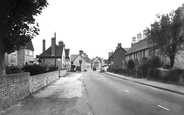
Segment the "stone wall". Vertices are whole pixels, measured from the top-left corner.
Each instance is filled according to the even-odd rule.
[[[29,83],[29,78],[30,74],[28,73],[21,73],[19,74],[14,74],[3,76],[0,77],[0,108],[5,108],[11,105],[24,98],[30,94]]]
[[[60,76],[64,76],[68,73],[67,72],[66,70],[61,70],[60,73],[57,71],[41,74],[40,75],[30,76],[30,73],[25,73],[13,74],[2,76],[0,76],[0,110],[10,106],[11,105],[17,103],[17,101],[18,101],[25,98],[26,97],[31,93],[33,93],[55,81],[58,79],[59,79],[59,73],[60,75]]]
[[[30,92],[32,93],[39,90],[40,89],[48,85],[58,79],[59,79],[59,71],[53,71],[55,72],[51,72],[37,75],[33,76],[30,76],[30,80],[29,78],[30,82]],[[66,70],[62,70],[60,73],[60,76],[65,76],[67,72]]]

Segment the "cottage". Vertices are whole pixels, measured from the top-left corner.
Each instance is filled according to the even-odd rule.
[[[65,43],[64,45],[63,41],[59,41],[58,45],[56,45],[56,36],[52,38],[51,41],[51,45],[46,51],[45,48],[45,42],[47,41],[43,40],[43,53],[40,53],[42,54],[36,56],[36,58],[39,58],[42,64],[50,65],[54,65],[60,68],[61,69],[67,68],[66,67],[66,63],[65,48]]]
[[[109,68],[110,69],[122,69],[120,68],[124,67],[125,57],[125,55],[127,51],[123,48],[122,49],[121,43],[118,43],[118,46],[117,46],[115,51],[113,51],[115,52],[111,54],[108,60],[110,65]]]
[[[32,64],[34,61],[34,48],[32,42],[33,41],[29,41],[26,45],[26,46],[20,48],[19,50],[9,54],[6,53],[5,56],[5,64],[8,66],[10,66],[14,65],[12,66],[17,66],[21,67],[25,65],[26,64]]]
[[[103,60],[101,59],[103,58],[97,57],[93,59],[92,60],[92,68],[97,68],[95,69],[100,70],[104,64]]]
[[[140,39],[140,40],[136,42],[138,43],[132,43],[132,47],[130,48],[126,54],[126,61],[127,63],[129,59],[130,61],[130,59],[134,61],[135,65],[142,64],[146,62],[146,60],[154,56],[159,56],[163,64],[169,64],[169,59],[170,58],[159,55],[158,50],[156,46],[152,46],[148,45],[147,40],[147,38],[143,39]],[[184,51],[183,50],[181,51],[177,54],[175,58],[175,62],[174,67],[179,68],[184,68],[184,63],[183,59],[184,55]],[[134,37],[133,39],[135,39]]]
[[[91,61],[87,54],[85,53],[81,50],[80,49],[79,54],[75,55],[71,55],[71,63],[73,66],[74,64],[76,68],[81,68],[81,71],[90,70],[91,68]]]

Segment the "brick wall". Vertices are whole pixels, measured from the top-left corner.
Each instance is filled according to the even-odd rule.
[[[2,76],[0,76],[0,110],[10,106],[11,105],[17,103],[17,101],[23,99],[29,95],[29,94],[39,90],[40,89],[59,79],[59,71],[54,71],[56,72],[51,72],[43,74],[32,76],[30,76],[30,73],[25,73],[13,74]],[[67,73],[67,71],[65,70],[61,70],[60,72],[60,76],[65,76]]]
[[[24,98],[30,94],[29,83],[29,78],[30,74],[28,73],[21,73],[19,74],[14,74],[3,76],[0,77],[0,108],[5,108],[11,105]]]

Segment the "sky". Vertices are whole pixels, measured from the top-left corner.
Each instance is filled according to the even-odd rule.
[[[40,32],[38,36],[33,39],[34,50],[34,57],[42,53],[42,40],[45,39],[46,41],[46,49],[51,46],[51,38],[54,37],[54,32],[56,32],[56,43],[58,44],[59,41],[63,41],[65,43],[65,47],[70,49],[70,55],[79,53],[79,50],[82,50],[91,58],[98,56],[107,59],[108,57],[108,52],[114,51],[118,43],[121,43],[123,48],[130,48],[131,46],[132,38],[141,32],[152,24],[157,19],[156,16],[158,14],[165,14],[177,9],[179,7],[183,5],[184,1],[182,0],[48,0],[49,4],[42,12],[42,14],[37,16],[35,21],[39,23]]]

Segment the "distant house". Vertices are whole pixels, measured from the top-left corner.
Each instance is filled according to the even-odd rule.
[[[26,64],[32,64],[34,61],[34,48],[32,42],[33,41],[29,41],[26,46],[20,48],[19,50],[9,54],[6,53],[5,56],[5,64],[8,66],[12,66],[12,65],[21,67],[25,65]]]
[[[64,45],[63,41],[59,41],[58,45],[56,45],[56,37],[53,37],[51,40],[51,45],[46,51],[45,48],[45,42],[47,41],[43,40],[43,53],[40,53],[42,54],[36,56],[36,58],[39,58],[42,64],[51,65],[53,65],[59,67],[61,69],[67,68],[66,67],[66,62],[65,58],[66,60],[65,56],[66,58],[65,53],[65,43]]]
[[[71,64],[77,66],[75,67],[80,67],[81,66],[81,71],[87,70],[91,69],[91,61],[87,54],[85,53],[81,50],[80,49],[79,54],[75,55],[77,54],[73,55],[71,55]],[[80,64],[81,61],[81,65]]]
[[[103,65],[104,64],[102,59],[99,57],[95,57],[97,58],[92,59],[92,68],[94,68],[94,67],[98,70],[100,70]]]
[[[124,66],[125,58],[126,51],[123,47],[122,49],[121,43],[118,43],[118,47],[117,45],[115,52],[114,50],[114,53],[111,54],[108,60],[110,67],[109,65],[109,69],[120,69]]]
[[[71,66],[70,58],[69,53],[70,53],[70,49],[65,49],[65,58],[66,64],[65,65],[68,70]]]

